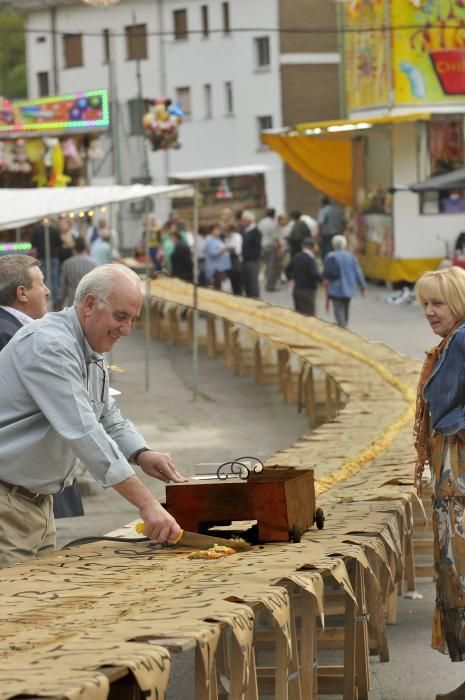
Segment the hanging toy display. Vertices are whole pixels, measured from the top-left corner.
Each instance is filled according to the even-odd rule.
[[[71,180],[70,176],[64,174],[65,160],[64,154],[60,142],[56,139],[57,143],[51,147],[51,174],[48,181],[48,186],[53,187],[66,187]]]
[[[151,102],[150,110],[144,116],[142,122],[143,127],[151,143],[152,151],[181,148],[178,138],[178,127],[182,122],[184,117],[184,113],[178,103],[172,104],[171,99],[156,99]]]

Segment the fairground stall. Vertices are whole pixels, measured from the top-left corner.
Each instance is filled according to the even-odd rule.
[[[0,189],[45,188],[61,189],[65,187],[88,185],[104,156],[98,137],[109,128],[110,120],[108,94],[107,90],[93,90],[66,95],[11,102],[4,98],[0,98]],[[25,240],[27,233],[21,233],[18,226],[15,232],[4,230],[0,235],[0,254],[12,252],[27,252],[32,246]],[[76,221],[84,220],[86,216],[95,214],[91,209],[76,212]],[[69,214],[65,208],[62,213]]]
[[[363,2],[347,2],[343,9],[345,90],[348,119],[316,123],[303,123],[283,133],[264,133],[263,140],[282,155],[286,162],[316,187],[349,208],[351,214],[348,232],[368,277],[392,282],[415,281],[422,271],[437,267],[442,259],[452,254],[459,234],[465,227],[463,190],[424,191],[420,196],[408,190],[408,185],[462,167],[464,162],[465,62],[465,7],[458,0],[367,0]]]
[[[265,165],[248,164],[246,165],[172,173],[169,178],[170,182],[174,184],[192,183],[197,191],[199,208],[201,216],[199,226],[204,229],[220,220],[222,210],[226,207],[230,207],[235,211],[252,210],[258,217],[262,217],[267,205],[266,198],[266,174],[273,169]],[[181,215],[190,213],[192,206],[192,202],[189,198],[184,201],[181,200],[176,204]]]

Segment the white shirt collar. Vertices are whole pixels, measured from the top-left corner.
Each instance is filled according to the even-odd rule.
[[[23,325],[26,325],[34,320],[29,316],[17,309],[13,307],[0,305],[0,307],[12,315]]]
[[[311,250],[304,248],[303,247],[302,252],[303,252],[307,254],[309,256],[313,258],[315,258],[315,257],[314,253]]]

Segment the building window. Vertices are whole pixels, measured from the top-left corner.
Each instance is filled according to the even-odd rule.
[[[191,119],[191,95],[189,87],[181,87],[176,89],[176,98],[180,105],[183,112],[184,112],[186,119]]]
[[[211,84],[204,84],[204,103],[205,119],[212,119],[212,91]]]
[[[208,9],[209,9],[207,5],[203,5],[202,4],[201,9],[202,34],[205,38],[209,36],[209,13]]]
[[[129,132],[130,135],[141,135],[145,134],[142,122],[143,118],[147,111],[145,100],[142,98],[136,98],[128,100]]]
[[[254,38],[255,46],[256,66],[260,68],[266,67],[270,67],[270,48],[269,37],[264,37]]]
[[[146,24],[136,24],[138,25],[125,26],[127,60],[143,60],[148,58],[147,39],[147,29]]]
[[[39,97],[44,97],[49,95],[49,76],[48,72],[37,72],[38,89],[38,93]]]
[[[224,35],[225,34],[229,34],[230,32],[230,21],[229,2],[223,2],[222,5],[223,30]]]
[[[187,10],[185,9],[173,11],[173,19],[174,35],[176,40],[186,40],[188,37]]]
[[[103,29],[102,33],[103,47],[103,63],[107,65],[110,61],[110,29]]]
[[[83,66],[82,36],[81,34],[65,34],[63,37],[64,61],[64,68],[71,68]]]
[[[225,82],[225,99],[226,115],[232,115],[234,111],[233,88],[232,82],[228,81],[229,82]]]
[[[258,137],[259,147],[262,148],[268,148],[261,140],[261,132],[265,130],[273,128],[273,119],[271,115],[267,115],[265,116],[261,116],[257,117],[257,123]]]

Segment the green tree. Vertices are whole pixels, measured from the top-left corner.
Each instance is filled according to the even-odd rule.
[[[0,12],[0,95],[8,99],[27,98],[27,85],[26,72],[25,49],[24,21],[21,15],[9,9],[4,11]]]

